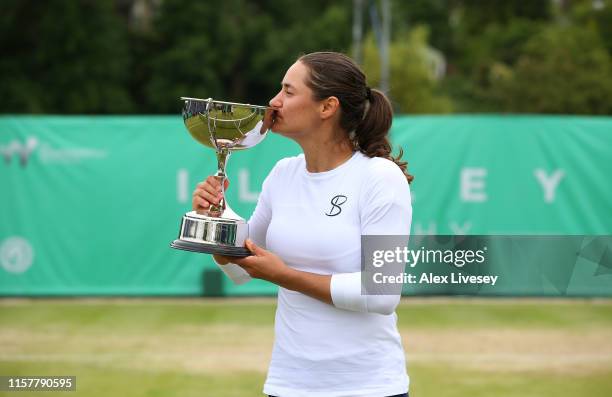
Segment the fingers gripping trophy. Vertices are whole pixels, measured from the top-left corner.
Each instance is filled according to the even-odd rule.
[[[215,149],[219,168],[214,176],[219,179],[221,186],[225,187],[227,161],[233,151],[248,149],[258,144],[265,138],[272,120],[272,109],[268,107],[220,101],[211,98],[205,99],[182,97],[184,104],[182,113],[185,126],[193,138],[205,146]],[[243,257],[251,255],[250,251],[243,246],[248,236],[248,223],[233,211],[226,201],[224,189],[222,187],[222,198],[218,205],[211,205],[206,213],[202,214],[192,211],[185,214],[182,219],[178,238],[171,243],[171,247],[188,251],[238,257]]]

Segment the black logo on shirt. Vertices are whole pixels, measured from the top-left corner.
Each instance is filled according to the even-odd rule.
[[[343,195],[335,195],[331,200],[331,204],[332,206],[329,212],[330,213],[325,213],[325,215],[330,216],[335,216],[339,215],[342,211],[341,205],[342,205],[347,201],[347,197]]]

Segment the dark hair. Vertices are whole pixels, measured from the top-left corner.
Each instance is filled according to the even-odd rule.
[[[396,158],[391,155],[392,150],[388,137],[388,133],[391,126],[393,113],[392,106],[384,93],[376,89],[370,89],[366,83],[366,76],[352,59],[343,54],[334,52],[316,52],[301,56],[298,60],[308,68],[310,73],[305,83],[312,89],[315,100],[321,100],[334,96],[339,100],[341,111],[340,126],[349,133],[349,137],[354,147],[369,157],[380,157],[388,159],[396,163],[405,175],[409,183],[414,179],[407,171],[407,162],[401,160],[403,153],[402,148]]]

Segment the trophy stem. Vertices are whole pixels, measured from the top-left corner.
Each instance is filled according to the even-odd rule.
[[[225,195],[226,165],[231,153],[229,149],[225,147],[218,147],[218,150],[216,152],[218,163],[218,169],[214,176],[220,181],[221,187],[221,191],[222,197],[218,205],[212,204],[208,212],[208,215],[214,217],[218,217],[222,215],[226,208]]]

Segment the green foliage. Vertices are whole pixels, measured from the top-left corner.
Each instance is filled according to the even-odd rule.
[[[503,73],[502,67],[515,64],[522,53],[524,46],[530,38],[537,34],[545,25],[540,22],[527,19],[514,19],[503,24],[495,22],[484,26],[478,37],[466,35],[461,36],[460,40],[463,51],[461,57],[454,60],[456,71],[445,79],[443,83],[445,89],[452,95],[455,100],[457,108],[462,111],[500,112],[502,107],[491,92],[491,79],[499,73]]]
[[[494,62],[502,62],[510,65],[514,64],[522,52],[522,48],[528,40],[540,31],[544,25],[540,22],[524,19],[515,19],[504,25],[496,23],[489,24],[484,26],[477,39],[472,37],[463,43],[464,52],[461,64],[467,71],[480,71],[488,69]],[[473,76],[477,78],[480,76]]]
[[[183,0],[166,0],[162,4],[156,23],[157,36],[156,41],[157,52],[152,59],[152,76],[146,87],[148,105],[156,112],[176,112],[180,105],[176,98],[183,96],[222,98],[231,101],[266,104],[278,88],[286,69],[301,53],[324,49],[342,50],[348,46],[350,31],[344,28],[349,24],[350,9],[346,1],[334,4],[318,1],[308,5],[299,1],[286,2],[278,1],[251,2],[243,0],[227,0],[223,2],[195,2],[186,7]]]
[[[430,44],[435,48],[446,54],[452,53],[453,47],[453,29],[450,22],[454,8],[453,5],[453,0],[412,0],[408,1],[392,1],[392,21],[394,36],[397,38],[401,37],[408,33],[412,28],[419,25],[428,27]]]
[[[596,4],[600,5],[594,7],[592,1],[581,0],[573,2],[574,6],[571,11],[572,17],[580,26],[585,26],[598,32],[609,54],[612,55],[612,0],[601,0]]]
[[[448,52],[449,74],[443,82],[443,89],[449,93],[453,99],[457,110],[461,112],[498,112],[502,110],[500,104],[492,98],[490,90],[492,71],[500,63],[513,65],[519,57],[526,42],[544,26],[551,17],[552,12],[548,0],[539,0],[527,2],[520,0],[499,0],[483,2],[476,0],[467,0],[458,3],[452,14],[454,40],[452,49]]]
[[[455,11],[461,15],[461,29],[472,36],[477,36],[482,32],[483,28],[490,24],[501,25],[505,25],[511,22],[515,19],[524,19],[536,21],[545,21],[550,19],[552,12],[549,0],[532,0],[528,1],[520,0],[462,0]]]
[[[33,0],[3,1],[0,7],[0,46],[2,53],[0,60],[0,95],[2,99],[1,111],[7,112],[116,113],[131,111],[132,103],[126,86],[129,72],[129,53],[126,45],[127,27],[114,13],[111,1],[85,1],[57,0],[49,3]]]
[[[449,98],[436,92],[437,84],[433,69],[437,60],[436,53],[427,44],[427,29],[423,27],[417,27],[406,33],[405,37],[399,37],[390,44],[390,90],[389,94],[397,111],[403,113],[447,113],[451,111],[452,106]],[[379,54],[371,34],[366,40],[364,48],[364,63],[363,67],[371,86],[376,86],[380,84],[380,65]]]
[[[353,1],[297,0],[226,0],[222,2],[169,0],[140,2],[148,7],[154,18],[144,25],[133,22],[135,0],[49,0],[5,0],[0,3],[0,113],[176,113],[180,111],[179,96],[217,97],[232,101],[265,104],[277,91],[285,71],[300,54],[322,50],[347,51],[351,45]],[[558,2],[547,0],[392,0],[391,95],[398,111],[410,113],[473,112],[563,112],[585,114],[610,114],[609,79],[612,50],[612,0],[577,0]],[[372,39],[371,7],[380,5],[379,0],[364,1],[364,65],[374,86],[379,78],[378,54]],[[441,56],[447,67],[445,76],[432,77],[430,62]]]
[[[514,68],[498,67],[498,73],[492,80],[493,85],[492,90],[506,111],[532,113],[608,114],[612,113],[612,64],[609,56],[598,35],[591,30],[574,27],[554,27],[548,28],[528,41]]]

